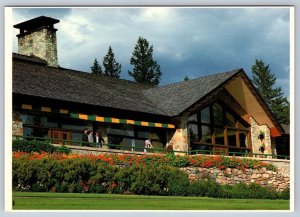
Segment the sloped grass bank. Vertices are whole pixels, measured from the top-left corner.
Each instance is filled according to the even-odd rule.
[[[274,200],[240,199],[222,199],[218,198],[196,197],[164,196],[127,195],[113,194],[93,194],[71,193],[44,193],[22,192],[13,192],[13,199],[15,203],[12,210],[289,210],[289,200],[276,200],[276,206],[274,206]]]

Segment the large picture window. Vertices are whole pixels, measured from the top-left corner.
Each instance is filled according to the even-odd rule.
[[[207,152],[215,154],[240,155],[246,152],[249,152],[251,148],[249,144],[250,133],[249,129],[250,125],[242,118],[238,115],[231,109],[222,102],[216,102],[208,106],[189,116],[188,121],[189,138],[190,146],[192,153],[203,153]]]
[[[109,144],[112,144],[116,146],[111,146],[111,148],[126,150],[136,151],[143,152],[144,150],[144,143],[146,139],[150,139],[152,140],[152,144],[155,149],[163,149],[166,142],[166,132],[153,128],[148,128],[130,127],[128,130],[126,126],[125,129],[122,125],[113,125],[107,129],[107,132]]]

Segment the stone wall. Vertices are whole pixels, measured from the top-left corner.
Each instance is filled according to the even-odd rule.
[[[20,117],[20,113],[14,111],[13,114],[12,129],[12,134],[14,135],[23,136],[23,123]]]
[[[188,151],[188,134],[187,121],[187,117],[182,117],[179,124],[177,125],[179,125],[174,134],[168,136],[167,140],[169,141],[169,145],[172,145],[174,151]]]
[[[46,60],[49,66],[58,67],[57,48],[56,29],[53,29],[43,28],[34,32],[22,34],[18,36],[18,52],[23,55],[32,56],[32,55],[40,58]]]
[[[243,182],[247,184],[254,183],[258,184],[262,186],[272,186],[279,191],[281,191],[290,186],[290,160],[272,159],[260,159],[254,158],[257,160],[261,160],[262,162],[271,163],[277,167],[277,172],[269,171],[265,168],[259,169],[245,169],[244,171],[236,169],[228,168],[224,170],[221,170],[217,168],[203,168],[187,167],[181,169],[188,174],[191,181],[200,180],[206,180],[210,179],[215,181],[220,184],[227,184],[231,185]],[[95,154],[95,155],[108,153],[121,154],[150,155],[154,153],[135,152],[122,150],[107,149],[109,148],[105,145],[101,148],[84,147],[76,146],[66,146],[72,149],[72,153],[83,154]]]
[[[262,186],[267,187],[265,186],[270,186],[274,187],[278,191],[282,191],[290,186],[290,177],[283,175],[279,172],[269,171],[265,168],[261,168],[260,170],[254,169],[245,169],[244,171],[237,169],[228,168],[224,170],[222,170],[215,168],[198,168],[186,167],[188,168],[182,168],[183,172],[184,171],[188,174],[191,181],[200,180],[214,180],[218,183],[223,185],[227,184],[232,185],[239,183],[243,183],[248,184],[255,183]]]
[[[260,146],[262,146],[264,143],[265,151],[262,153],[264,154],[272,154],[272,148],[271,141],[270,130],[267,125],[260,125],[256,122],[254,118],[251,117],[250,119],[251,125],[251,133],[252,147],[253,153],[261,153],[259,150]],[[260,132],[263,132],[264,134],[264,139],[262,139],[262,140],[258,138],[260,134]],[[268,157],[271,158],[271,156]]]

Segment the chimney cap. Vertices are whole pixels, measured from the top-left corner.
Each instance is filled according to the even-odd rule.
[[[22,30],[24,30],[28,31],[32,30],[45,26],[53,26],[55,24],[60,22],[61,21],[50,17],[42,16],[29,20],[15,25],[12,27]]]

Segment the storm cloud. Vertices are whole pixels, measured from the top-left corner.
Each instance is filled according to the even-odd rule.
[[[98,8],[93,7],[89,8],[13,8],[13,24],[19,23],[38,16],[48,16],[61,20],[55,25],[57,29],[59,66],[89,72],[95,58],[101,63],[110,45],[113,49],[117,61],[122,64],[121,78],[132,80],[128,75],[128,70],[133,70],[130,61],[134,47],[139,36],[146,38],[154,48],[154,59],[160,64],[162,73],[160,85],[181,81],[187,76],[191,79],[220,72],[243,68],[251,79],[252,77],[251,66],[255,63],[255,59],[260,59],[270,66],[271,72],[277,76],[277,85],[281,86],[286,96],[289,96],[290,50],[290,12],[288,7],[235,7],[231,8],[221,7],[204,8],[200,7],[144,7]],[[13,28],[13,51],[17,53],[17,30]]]

